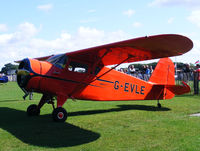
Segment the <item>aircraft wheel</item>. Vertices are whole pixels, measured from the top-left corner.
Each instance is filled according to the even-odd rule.
[[[60,107],[59,107],[55,109],[54,108],[52,115],[54,121],[57,122],[65,122],[65,121],[67,118],[67,112],[64,108]]]
[[[27,108],[27,115],[30,116],[38,116],[40,113],[40,109],[39,111],[36,104],[33,104],[31,105]]]
[[[162,107],[160,103],[157,104],[158,108],[161,108]]]

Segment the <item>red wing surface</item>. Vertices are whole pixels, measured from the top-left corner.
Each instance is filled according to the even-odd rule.
[[[71,57],[78,60],[89,62],[93,64],[94,63],[101,64],[105,66],[107,65],[111,65],[116,64],[133,62],[153,59],[169,57],[174,56],[181,55],[187,52],[191,49],[192,49],[193,45],[192,41],[188,38],[180,35],[170,34],[166,34],[164,35],[158,35],[146,37],[137,38],[118,42],[104,45],[90,48],[76,51],[67,53],[66,54]],[[51,55],[49,56],[34,58],[41,61],[43,61],[55,55]],[[19,61],[14,61],[18,63],[22,61],[21,60]]]
[[[118,64],[124,61],[125,62],[123,63],[140,61],[167,57],[180,55],[185,53],[191,49],[192,49],[193,45],[192,41],[188,38],[180,35],[168,34],[164,35],[160,35],[145,37],[138,38],[109,44],[95,47],[81,50],[73,52],[67,53],[68,56],[81,60],[86,61],[88,61],[92,63],[100,61],[103,65],[109,65]]]

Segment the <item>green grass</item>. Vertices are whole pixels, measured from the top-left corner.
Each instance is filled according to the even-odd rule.
[[[45,105],[41,111],[41,116],[37,117],[26,117],[26,108],[33,103],[37,103],[41,96],[42,95],[34,94],[34,100],[29,101],[25,101],[22,99],[23,93],[14,82],[11,82],[0,86],[0,151],[41,151],[45,150],[54,151],[52,150],[61,151],[134,151],[200,151],[200,117],[190,117],[189,114],[200,112],[200,96],[186,95],[173,98],[175,99],[169,100],[161,101],[163,108],[158,110],[156,107],[157,101],[135,101],[105,102],[83,101],[78,100],[74,102],[70,100],[64,105],[68,112],[69,116],[66,123],[57,123],[53,122],[51,117],[52,109],[51,105]]]

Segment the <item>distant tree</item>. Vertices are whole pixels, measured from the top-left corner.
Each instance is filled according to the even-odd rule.
[[[183,69],[185,65],[184,63],[179,62],[175,62],[177,68],[179,69]]]
[[[2,69],[1,69],[0,73],[8,74],[7,73],[7,71],[14,70],[16,70],[18,67],[18,65],[14,65],[10,63],[7,64],[6,63]]]
[[[189,65],[191,69],[195,69],[195,65],[191,63]]]

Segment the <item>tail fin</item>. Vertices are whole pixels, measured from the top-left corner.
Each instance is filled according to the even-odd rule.
[[[169,99],[173,98],[175,94],[178,95],[179,95],[190,92],[190,87],[185,83],[184,82],[182,87],[181,85],[179,86],[175,85],[175,72],[174,65],[171,59],[167,58],[163,58],[161,59],[160,59],[152,75],[149,80],[149,82],[153,83],[155,87],[159,85],[159,86],[163,86],[162,92],[160,96],[159,95],[159,99]]]
[[[160,59],[153,73],[152,74],[152,75],[149,80],[149,82],[150,82],[162,85],[174,85],[175,83],[175,76],[174,78],[175,72],[174,65],[171,59],[169,58],[163,58],[161,59]]]

